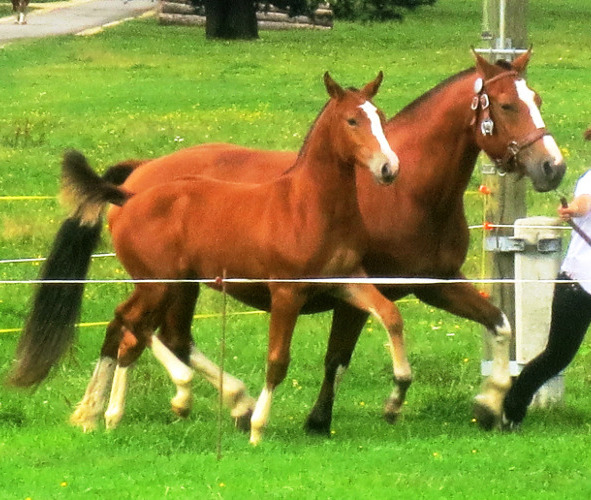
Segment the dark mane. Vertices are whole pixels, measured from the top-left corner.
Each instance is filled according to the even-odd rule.
[[[402,109],[396,116],[399,116],[412,111],[426,101],[430,99],[437,94],[444,88],[458,80],[475,71],[475,68],[469,68],[458,73],[448,78],[441,82],[431,89],[413,101]]]
[[[442,89],[471,73],[475,71],[474,67],[462,71],[452,76],[441,82],[402,109],[396,116],[401,115],[408,112],[412,112],[415,108],[419,106],[427,100],[436,95]],[[508,62],[503,60],[499,60],[494,64],[505,70],[511,70],[513,66]]]

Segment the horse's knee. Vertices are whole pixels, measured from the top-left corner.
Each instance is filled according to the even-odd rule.
[[[133,333],[126,329],[124,329],[119,344],[118,354],[117,358],[119,363],[124,366],[129,366],[135,362],[146,347],[146,342],[142,339],[138,339]]]

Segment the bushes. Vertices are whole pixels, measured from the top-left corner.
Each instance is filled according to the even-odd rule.
[[[336,18],[342,19],[368,21],[381,21],[391,19],[402,19],[404,9],[414,9],[423,5],[433,5],[437,0],[328,0]]]

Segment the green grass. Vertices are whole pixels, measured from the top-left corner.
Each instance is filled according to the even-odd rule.
[[[330,316],[301,317],[294,339],[292,367],[274,402],[270,425],[260,448],[251,449],[245,436],[233,430],[226,412],[222,421],[223,460],[216,461],[217,395],[204,381],[195,381],[196,406],[188,421],[177,420],[168,409],[172,386],[149,352],[134,371],[125,418],[118,430],[85,435],[67,425],[67,418],[84,391],[103,338],[102,327],[83,328],[72,356],[34,394],[0,388],[0,490],[3,498],[27,499],[99,497],[138,498],[321,498],[523,498],[584,498],[591,492],[587,446],[589,439],[591,356],[587,342],[567,372],[566,400],[561,408],[531,411],[520,435],[484,433],[470,420],[471,399],[479,389],[480,327],[410,300],[401,303],[414,379],[401,420],[391,427],[381,419],[381,406],[390,389],[391,369],[383,332],[377,325],[368,324],[338,395],[331,440],[308,437],[300,430],[318,390]],[[200,29],[159,26],[153,19],[127,23],[90,38],[72,36],[15,43],[0,50],[0,87],[3,97],[0,119],[0,195],[56,195],[60,156],[67,147],[83,149],[99,170],[120,159],[161,155],[199,142],[228,141],[267,148],[298,149],[308,128],[325,101],[321,75],[327,70],[343,85],[362,85],[383,69],[387,78],[375,101],[390,115],[443,79],[473,64],[468,47],[479,44],[480,1],[441,0],[432,8],[419,9],[400,23],[358,25],[339,22],[331,32],[263,32],[255,43],[206,42]],[[588,28],[589,7],[584,1],[530,3],[530,40],[536,49],[527,78],[544,99],[543,116],[568,158],[569,168],[562,189],[568,193],[588,164],[589,148],[580,135],[591,122],[591,109],[584,105],[590,92],[591,51],[581,41]],[[43,256],[64,214],[56,199],[0,202],[0,258]],[[256,395],[263,384],[267,315],[229,317],[227,365]],[[82,321],[109,321],[114,307],[130,291],[127,285],[88,285]],[[1,285],[0,290],[0,329],[18,328],[27,314],[31,289],[28,285]],[[202,350],[214,358],[219,351],[220,320],[216,318],[197,321],[193,331]],[[554,214],[556,193],[540,194],[528,192],[529,214]],[[34,279],[40,267],[32,264],[1,264],[0,279]],[[0,374],[8,370],[17,340],[16,333],[0,333]],[[94,261],[91,278],[126,276],[113,259]],[[465,272],[477,277],[480,267],[479,232],[475,232]],[[482,222],[482,200],[472,193],[466,197],[470,223]],[[206,292],[197,313],[220,312],[220,296]],[[474,172],[469,191],[480,185],[480,173]],[[107,236],[99,251],[111,250]],[[232,301],[231,311],[245,310]]]

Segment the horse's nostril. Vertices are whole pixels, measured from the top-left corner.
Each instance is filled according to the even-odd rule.
[[[551,162],[547,160],[543,163],[542,168],[545,175],[545,176],[549,177],[553,176],[554,172],[554,170]]]
[[[386,163],[382,165],[381,172],[382,177],[387,178],[389,178],[393,176],[392,170],[390,164],[388,163]]]

